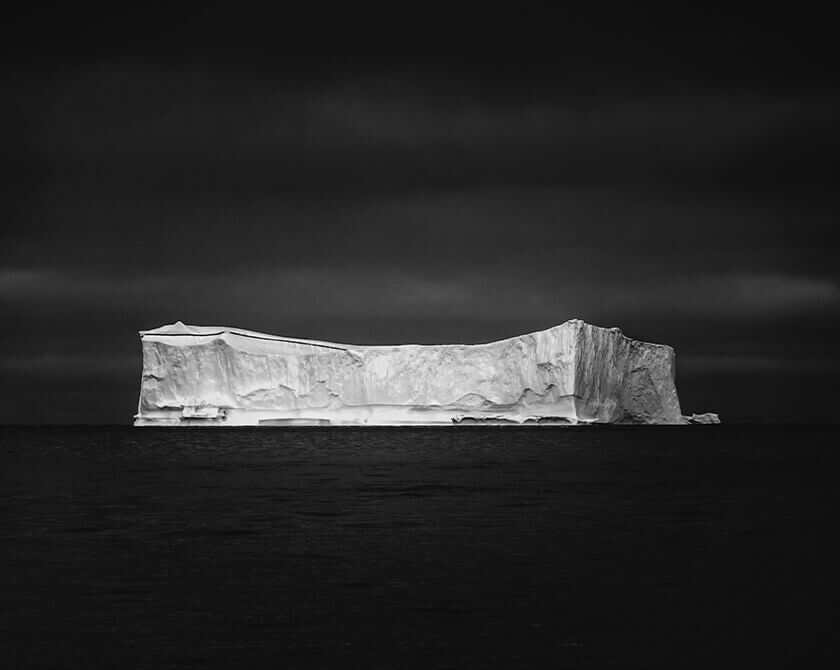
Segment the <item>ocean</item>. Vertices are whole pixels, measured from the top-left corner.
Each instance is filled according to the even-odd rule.
[[[838,661],[835,604],[837,595],[840,428],[827,426],[721,426],[676,427],[549,427],[164,429],[102,428],[0,428],[0,653],[6,668],[573,668],[812,667]]]

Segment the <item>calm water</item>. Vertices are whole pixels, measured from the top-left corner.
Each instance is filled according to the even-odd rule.
[[[141,429],[0,429],[0,645],[5,667],[273,667],[284,668],[783,667],[830,660],[836,656],[833,600],[837,593],[838,468],[840,457],[838,428],[722,427],[599,429],[552,428],[163,430]]]

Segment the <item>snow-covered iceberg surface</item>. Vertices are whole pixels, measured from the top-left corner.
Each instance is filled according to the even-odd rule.
[[[674,350],[669,346],[636,341],[624,336],[618,329],[596,327],[575,319],[549,329],[496,342],[476,345],[439,345],[359,346],[281,337],[235,328],[188,326],[181,322],[142,332],[143,371],[136,425],[246,425],[569,424],[587,423],[682,424],[689,422],[682,416],[674,381]]]

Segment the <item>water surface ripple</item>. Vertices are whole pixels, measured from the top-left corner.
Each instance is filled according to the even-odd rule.
[[[829,608],[836,594],[838,505],[836,427],[712,427],[675,428],[240,429],[0,428],[0,635],[10,667],[556,668],[611,667],[787,667],[833,659],[835,634]]]

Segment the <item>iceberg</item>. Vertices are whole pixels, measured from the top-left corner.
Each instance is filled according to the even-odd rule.
[[[460,425],[689,424],[689,418],[682,415],[675,385],[675,351],[669,346],[638,341],[624,336],[618,328],[601,328],[575,319],[542,331],[484,344],[362,346],[276,336],[237,328],[193,326],[178,323],[140,332],[143,356],[141,389],[135,426]]]

